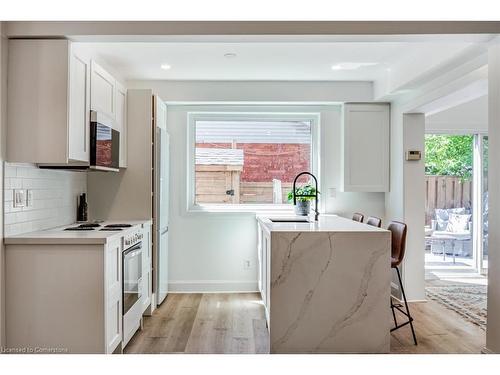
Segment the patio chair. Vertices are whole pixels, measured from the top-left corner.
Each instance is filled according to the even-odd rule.
[[[431,253],[438,254],[468,257],[472,256],[472,252],[471,229],[472,225],[470,212],[462,207],[461,208],[443,209],[435,209],[435,219],[431,221],[432,234],[429,238],[431,243]]]

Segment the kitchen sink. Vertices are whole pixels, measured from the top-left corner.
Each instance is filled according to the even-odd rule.
[[[277,223],[310,223],[309,219],[305,218],[304,219],[290,218],[286,218],[274,219],[270,218],[269,220],[272,222]]]

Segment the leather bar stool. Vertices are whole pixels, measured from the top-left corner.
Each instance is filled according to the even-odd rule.
[[[369,216],[366,222],[366,224],[376,227],[380,228],[382,223],[382,221],[381,219],[377,217]]]
[[[361,222],[362,224],[364,217],[364,215],[360,213],[354,213],[352,219],[354,221]]]
[[[403,223],[395,221],[392,221],[387,228],[392,233],[391,240],[392,247],[391,252],[391,268],[396,269],[397,274],[402,294],[404,305],[406,311],[403,310],[403,305],[399,303],[394,303],[392,294],[390,298],[391,306],[395,327],[390,330],[392,332],[409,324],[410,325],[413,338],[415,345],[417,345],[417,341],[413,325],[413,319],[410,313],[404,289],[401,278],[400,272],[398,267],[402,262],[404,258],[406,242],[407,225]],[[409,319],[408,320],[398,325],[395,312],[395,308]]]

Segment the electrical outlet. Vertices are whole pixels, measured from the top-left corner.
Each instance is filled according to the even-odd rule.
[[[30,189],[26,190],[26,206],[28,207],[32,207],[33,205],[33,190],[28,190]]]
[[[14,196],[13,197],[13,203],[14,207],[25,207],[26,205],[26,197],[25,190],[19,189],[14,189],[13,192]]]
[[[336,188],[331,188],[327,189],[329,190],[329,197],[332,198],[336,198]]]
[[[243,265],[243,269],[247,270],[252,268],[252,262],[249,260],[244,260]]]

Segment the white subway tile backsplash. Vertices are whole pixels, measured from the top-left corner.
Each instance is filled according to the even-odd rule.
[[[13,212],[9,213],[5,213],[4,220],[4,224],[9,225],[17,222],[17,213]]]
[[[4,230],[5,236],[14,235],[73,223],[76,219],[77,196],[87,190],[87,173],[56,170],[39,169],[33,164],[5,163],[4,174]],[[31,207],[13,207],[13,189],[28,189],[32,191],[33,203]]]
[[[16,177],[17,175],[17,171],[16,167],[10,165],[6,165],[4,169],[4,177],[7,178]]]

